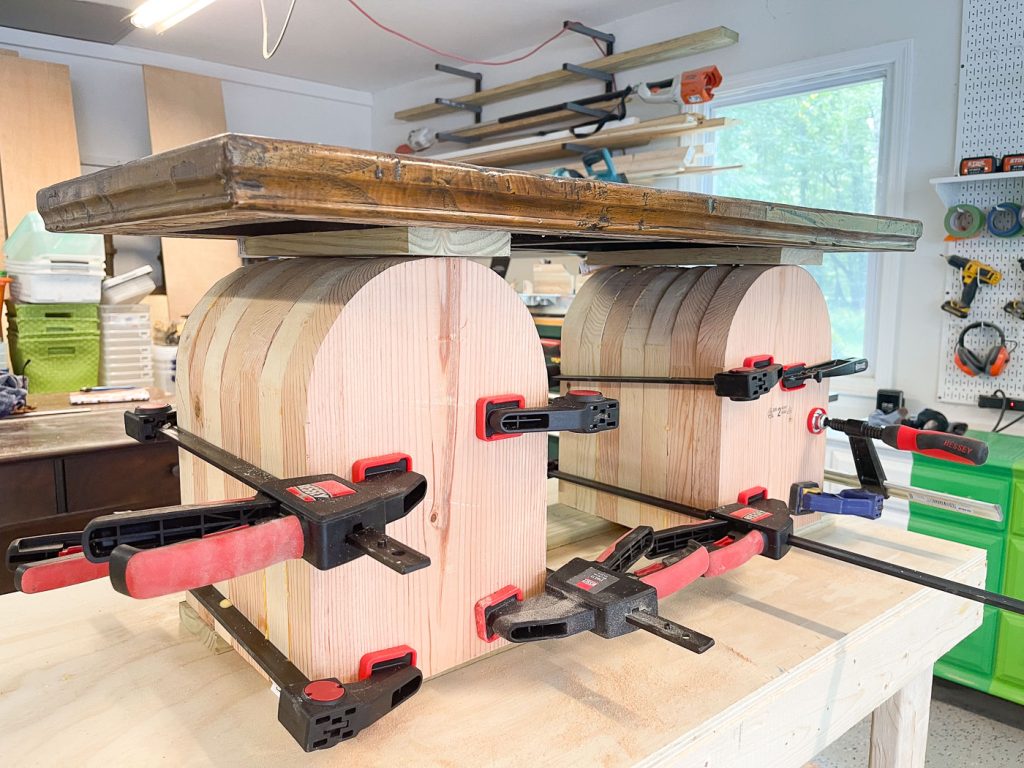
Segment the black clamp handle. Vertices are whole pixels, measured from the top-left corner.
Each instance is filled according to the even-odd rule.
[[[617,428],[619,421],[619,404],[617,400],[605,397],[599,392],[591,390],[571,390],[565,395],[552,399],[546,407],[526,408],[524,397],[515,394],[494,396],[479,399],[477,403],[477,438],[487,441],[507,438],[527,433],[556,431],[566,431],[589,434]]]
[[[809,379],[819,383],[824,379],[860,373],[868,369],[868,360],[863,358],[835,359],[809,366],[803,363],[796,363],[783,367],[780,385],[783,390],[791,391],[803,388]]]

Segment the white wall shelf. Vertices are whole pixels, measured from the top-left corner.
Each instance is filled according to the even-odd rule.
[[[943,177],[930,179],[930,183],[935,187],[935,191],[946,206],[950,206],[959,201],[959,196],[964,185],[986,181],[998,181],[1024,178],[1024,171],[1013,171],[1009,172]]]

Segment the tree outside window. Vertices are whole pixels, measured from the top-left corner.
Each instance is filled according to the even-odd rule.
[[[882,78],[858,83],[715,107],[712,114],[736,119],[741,122],[715,134],[715,165],[743,164],[742,169],[713,177],[714,194],[820,208],[875,213],[876,207],[884,86]],[[808,267],[824,293],[830,309],[834,356],[864,356],[871,253],[829,253],[824,256],[823,265]]]

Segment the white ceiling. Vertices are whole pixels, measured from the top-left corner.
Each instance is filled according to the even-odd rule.
[[[160,36],[145,30],[134,30],[118,44],[171,53],[371,92],[431,75],[436,61],[461,67],[458,61],[443,59],[377,29],[344,0],[297,0],[292,22],[278,53],[269,61],[263,61],[261,50],[262,27],[258,0],[218,0]],[[612,20],[669,4],[674,0],[469,0],[358,0],[361,6],[381,22],[433,46],[471,58],[490,59],[532,47],[558,30],[563,19],[573,19],[597,27]],[[271,45],[277,36],[290,0],[265,0],[269,15]],[[142,0],[92,0],[112,5],[137,6]]]

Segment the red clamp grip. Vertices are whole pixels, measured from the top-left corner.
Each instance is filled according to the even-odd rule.
[[[304,541],[301,523],[293,514],[263,523],[151,549],[140,550],[127,545],[115,547],[109,561],[111,582],[117,591],[135,598],[149,598],[189,590],[257,571],[286,560],[302,558]]]
[[[358,676],[358,680],[366,680],[376,671],[380,671],[387,668],[398,667],[415,666],[417,661],[417,652],[411,647],[405,644],[365,654],[360,658]]]
[[[771,355],[763,354],[761,355],[747,356],[743,361],[743,367],[748,368],[756,368],[754,369],[764,368],[774,364],[774,357]]]
[[[739,567],[755,556],[763,553],[766,542],[765,536],[757,531],[751,531],[742,538],[710,552],[710,563],[704,575],[708,577],[718,576]]]
[[[676,562],[666,566],[661,563],[657,563],[637,571],[633,574],[639,577],[641,582],[656,589],[658,600],[663,599],[695,581],[707,572],[711,562],[709,553],[705,547],[701,546],[688,555]]]
[[[794,391],[802,389],[806,386],[806,380],[801,380],[798,384],[792,385],[787,385],[786,378],[786,374],[796,369],[802,369],[806,367],[806,363],[800,362],[783,366],[780,378],[780,388],[785,391]]]
[[[766,488],[762,486],[754,486],[738,493],[737,498],[737,502],[741,504],[748,505],[755,501],[759,501],[768,497],[768,492]]]
[[[94,580],[107,576],[109,571],[107,563],[93,563],[79,552],[33,563],[20,565],[15,572],[14,579],[16,589],[27,594],[34,594]]]
[[[480,398],[476,402],[476,435],[478,439],[485,441],[491,441],[521,436],[517,434],[504,434],[494,433],[489,436],[487,423],[489,411],[487,406],[498,405],[508,407],[525,408],[525,397],[517,394],[507,394]]]
[[[494,642],[499,636],[489,632],[488,625],[490,616],[496,609],[510,602],[523,602],[523,591],[514,585],[508,585],[493,593],[478,600],[474,608],[475,622],[478,637],[488,643]]]
[[[357,483],[365,481],[367,477],[389,471],[400,471],[409,472],[413,469],[411,457],[407,454],[397,452],[381,456],[358,460],[353,463],[351,472],[352,482]]]
[[[920,430],[906,426],[891,426],[884,429],[882,440],[887,444],[900,450],[909,451],[951,462],[973,465],[982,465],[987,461],[989,448],[987,444],[979,440],[954,434],[928,430]]]

